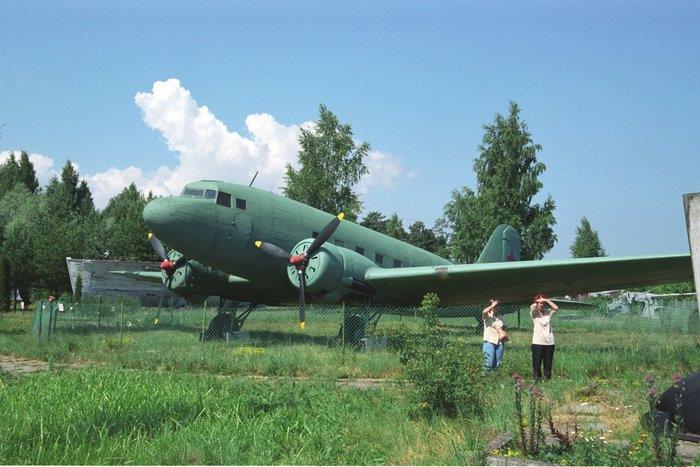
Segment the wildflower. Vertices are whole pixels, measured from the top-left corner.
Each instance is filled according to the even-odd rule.
[[[672,374],[671,378],[676,386],[677,384],[677,386],[681,384],[683,378],[681,373],[673,373],[673,376]]]
[[[647,373],[645,377],[645,381],[649,384],[653,384],[655,380],[654,376],[652,374],[648,373]]]
[[[648,390],[647,394],[647,398],[651,399],[655,397],[656,393],[656,391],[654,387],[650,387]]]
[[[521,375],[517,372],[516,372],[512,375],[512,379],[517,382],[518,381],[522,380],[522,379]]]
[[[531,389],[531,393],[534,397],[538,398],[542,398],[543,396],[543,394],[539,387],[535,386],[532,386]]]
[[[515,386],[517,390],[521,390],[524,388],[525,384],[523,380],[521,379],[519,380],[517,380]]]

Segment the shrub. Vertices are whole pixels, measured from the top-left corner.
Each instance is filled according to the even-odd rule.
[[[400,354],[406,366],[406,376],[413,385],[419,406],[423,411],[439,413],[449,416],[482,416],[483,398],[483,386],[481,372],[481,357],[476,351],[456,342],[449,342],[437,333],[425,333],[406,343]]]

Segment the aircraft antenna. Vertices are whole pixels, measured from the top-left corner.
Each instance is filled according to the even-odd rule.
[[[249,187],[251,187],[255,180],[258,174],[258,172],[257,170],[251,181],[249,185]]]

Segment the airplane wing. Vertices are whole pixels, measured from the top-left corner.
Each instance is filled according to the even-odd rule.
[[[157,283],[163,283],[163,276],[162,272],[158,271],[110,271],[111,274],[126,276],[136,280],[144,282]]]
[[[374,268],[367,271],[363,280],[378,291],[410,304],[419,303],[425,294],[431,292],[437,293],[443,305],[484,303],[494,296],[504,302],[530,302],[535,294],[542,292],[550,296],[582,293],[615,288],[631,287],[691,280],[693,276],[690,255],[657,256],[612,258],[608,257],[561,260],[524,261],[402,268]]]

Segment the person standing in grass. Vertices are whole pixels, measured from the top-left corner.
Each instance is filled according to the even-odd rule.
[[[499,308],[500,302],[496,299],[491,299],[488,306],[482,311],[482,318],[484,326],[483,339],[484,367],[484,372],[490,372],[498,369],[500,365],[504,352],[505,341],[507,340],[507,334],[505,333],[503,320],[499,312]]]
[[[553,330],[551,324],[551,319],[558,310],[558,306],[554,303],[546,298],[545,294],[537,294],[530,308],[530,313],[533,320],[532,357],[533,376],[536,381],[542,380],[542,373],[541,368],[543,363],[544,369],[544,378],[547,380],[551,379],[554,350],[555,350]]]

